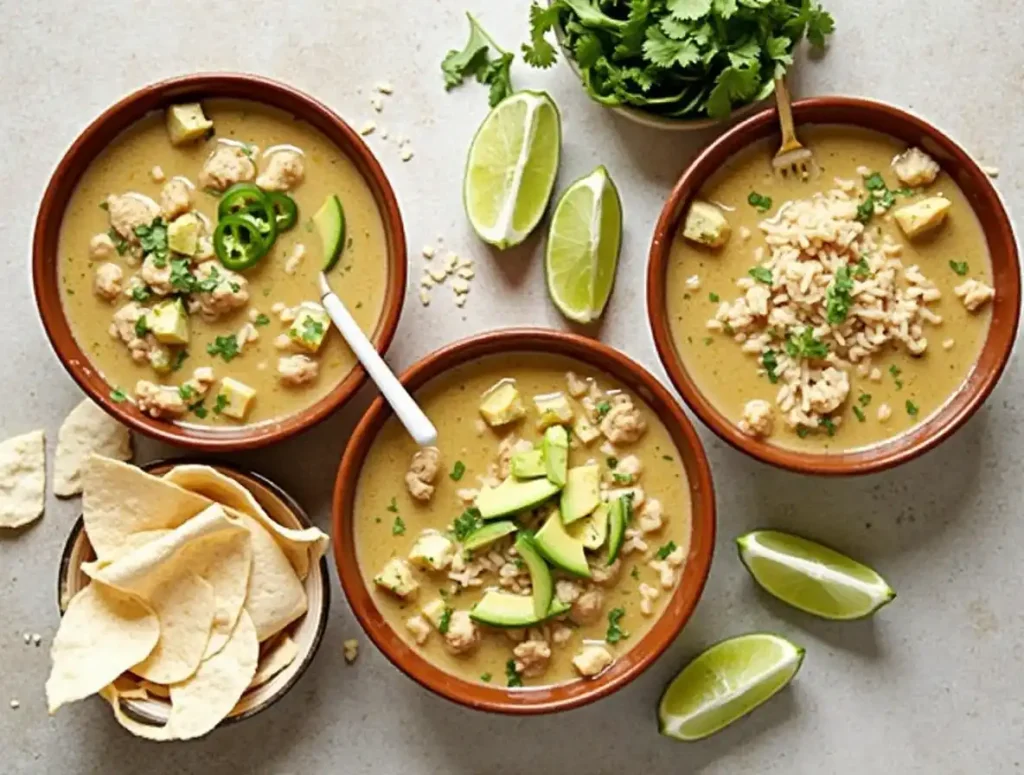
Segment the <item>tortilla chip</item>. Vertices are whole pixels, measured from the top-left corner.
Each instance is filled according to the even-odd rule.
[[[252,539],[248,530],[233,532],[222,532],[192,542],[184,548],[182,562],[209,583],[213,588],[216,607],[212,630],[203,658],[207,659],[221,650],[227,642],[236,624],[246,598],[252,566]]]
[[[251,618],[260,642],[274,635],[306,612],[308,605],[305,589],[284,552],[268,531],[254,518],[238,512],[231,512],[233,516],[239,517],[249,530],[252,543],[252,567],[244,606]]]
[[[105,457],[123,461],[130,460],[132,456],[131,434],[128,428],[103,411],[97,404],[86,398],[71,411],[59,429],[56,453],[54,461],[53,482],[54,494],[60,497],[70,497],[82,492],[82,471],[90,454],[96,453]]]
[[[197,574],[191,571],[179,572],[175,567],[172,572],[164,574],[163,582],[147,595],[147,600],[157,614],[160,624],[160,637],[154,650],[142,661],[132,668],[132,672],[140,677],[156,683],[171,684],[186,680],[196,672],[202,659],[211,635],[215,614],[215,600],[213,587]]]
[[[258,660],[258,645],[252,620],[243,611],[228,642],[220,653],[203,662],[192,678],[170,687],[171,709],[167,725],[153,726],[136,721],[127,716],[120,707],[120,698],[114,686],[104,686],[102,694],[109,702],[119,723],[138,736],[157,741],[192,739],[206,734],[217,726],[232,710],[245,691],[255,674]]]
[[[147,693],[153,696],[165,699],[169,699],[170,695],[170,690],[168,686],[161,684],[156,684],[142,679],[139,684],[141,688],[147,691]],[[126,698],[126,696],[122,691],[121,696]]]
[[[298,647],[294,640],[288,635],[284,634],[275,641],[271,648],[261,655],[258,668],[248,689],[254,689],[266,683],[293,662],[298,652]]]
[[[133,679],[123,675],[113,681],[112,685],[121,697],[125,699],[147,700],[150,696],[142,682],[138,683]]]
[[[0,441],[0,528],[16,528],[34,521],[42,515],[45,503],[45,437],[42,429]]]
[[[269,516],[257,501],[250,491],[235,480],[207,466],[197,465],[181,465],[171,469],[164,478],[186,489],[253,517],[269,531],[288,558],[300,579],[305,579],[311,566],[317,562],[327,549],[329,537],[317,528],[297,530],[285,527]]]
[[[210,505],[208,500],[162,479],[150,475],[134,466],[95,455],[91,455],[83,472],[83,517],[87,534],[100,560],[115,558],[130,541],[132,534],[144,531],[175,528]]]
[[[139,598],[94,580],[73,597],[62,620],[51,648],[52,669],[45,686],[49,711],[52,715],[63,705],[96,693],[132,666],[144,660],[154,649],[160,636],[160,623],[154,610]]]

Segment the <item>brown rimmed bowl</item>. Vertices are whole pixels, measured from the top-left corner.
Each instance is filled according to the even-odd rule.
[[[307,595],[309,607],[303,616],[283,630],[294,640],[299,651],[293,661],[264,684],[246,691],[231,713],[221,722],[222,726],[247,719],[269,708],[291,690],[308,668],[319,649],[327,622],[330,606],[330,593],[327,561],[324,557],[311,566],[303,585]],[[221,463],[214,464],[198,459],[157,460],[139,467],[154,475],[162,475],[177,465],[208,465],[243,485],[274,520],[286,527],[296,529],[311,528],[313,524],[301,506],[278,485],[257,473]],[[58,605],[62,616],[73,595],[89,584],[91,579],[81,570],[82,563],[96,559],[95,553],[85,531],[83,518],[79,517],[73,527],[63,550],[58,577]],[[166,724],[171,704],[164,698],[151,695],[146,699],[121,699],[122,708],[135,720],[155,725]],[[124,674],[128,681],[136,681],[130,674]],[[261,662],[265,655],[261,644]]]
[[[761,139],[778,136],[778,120],[775,108],[761,112],[729,130],[700,154],[681,176],[663,208],[653,235],[647,274],[647,299],[649,320],[659,355],[675,387],[702,422],[729,444],[763,462],[800,473],[823,475],[854,475],[880,471],[913,459],[947,439],[970,418],[990,394],[1006,367],[1016,335],[1020,313],[1021,290],[1018,248],[1008,214],[990,179],[964,149],[929,122],[896,106],[866,99],[843,97],[818,97],[793,103],[796,124],[837,124],[865,128],[888,134],[910,145],[917,145],[933,156],[961,188],[982,225],[991,257],[996,295],[993,301],[991,326],[979,358],[961,387],[937,413],[907,432],[876,445],[843,453],[821,454],[788,450],[745,435],[703,394],[687,370],[673,340],[668,319],[665,281],[670,261],[671,246],[688,205],[707,181],[728,159]]]
[[[245,99],[277,108],[315,127],[349,157],[369,185],[383,220],[387,243],[388,278],[381,316],[370,337],[380,353],[387,351],[398,326],[407,278],[407,249],[403,224],[395,194],[381,166],[359,135],[336,113],[312,97],[285,84],[254,75],[227,73],[207,73],[172,78],[141,88],[106,110],[79,135],[57,166],[43,196],[35,224],[32,255],[32,282],[37,305],[44,329],[59,360],[89,397],[122,423],[146,435],[193,450],[226,451],[261,447],[295,435],[319,423],[349,400],[366,381],[366,373],[358,364],[333,390],[305,409],[268,422],[223,429],[180,425],[150,418],[128,401],[118,403],[110,399],[110,388],[76,340],[62,308],[59,291],[58,242],[60,227],[68,201],[86,169],[117,136],[146,115],[174,103],[219,98]]]
[[[703,590],[710,567],[715,535],[715,501],[710,469],[698,435],[674,398],[649,372],[621,352],[581,336],[542,329],[518,328],[494,331],[465,339],[433,352],[406,371],[400,380],[411,392],[456,366],[493,354],[516,352],[554,354],[573,358],[613,377],[646,402],[670,432],[689,479],[692,513],[691,545],[682,577],[663,615],[646,635],[599,677],[543,687],[516,689],[468,682],[440,669],[407,644],[378,611],[360,571],[354,539],[354,503],[361,470],[371,446],[392,412],[382,398],[375,400],[355,430],[342,459],[333,494],[333,532],[334,552],[341,583],[356,617],[374,643],[394,665],[428,689],[444,698],[474,709],[520,715],[557,712],[585,705],[620,689],[643,672],[670,645],[690,617]]]

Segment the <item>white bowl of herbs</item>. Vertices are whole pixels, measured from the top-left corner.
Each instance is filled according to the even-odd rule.
[[[553,31],[567,60],[592,99],[639,123],[663,129],[692,130],[705,128],[754,108],[772,93],[775,79],[784,75],[793,62],[794,49],[805,37],[813,48],[822,49],[835,24],[831,15],[811,0],[549,0],[547,7],[534,3],[530,12],[531,41],[522,48],[526,63],[544,69],[556,63],[557,51],[546,35]]]

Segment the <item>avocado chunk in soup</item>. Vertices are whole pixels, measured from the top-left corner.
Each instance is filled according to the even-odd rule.
[[[770,140],[762,141],[731,158],[705,185],[688,208],[673,247],[666,282],[667,309],[676,350],[697,386],[717,409],[746,434],[773,444],[811,451],[842,452],[879,443],[905,432],[941,408],[966,380],[983,346],[991,320],[992,272],[984,233],[964,193],[928,154],[877,132],[837,126],[806,126],[800,130],[822,166],[822,176],[812,180],[778,179],[769,170]]]
[[[575,360],[533,353],[511,353],[464,364],[427,383],[415,396],[439,430],[438,448],[419,449],[393,417],[388,420],[370,448],[358,482],[353,517],[358,563],[378,609],[400,636],[438,667],[465,680],[504,685],[546,685],[595,677],[639,641],[663,613],[681,577],[690,542],[691,508],[687,478],[669,432],[650,408],[610,378]],[[610,513],[624,507],[618,540],[610,526]]]
[[[321,399],[352,371],[357,362],[319,303],[317,276],[326,256],[312,217],[330,196],[344,203],[347,239],[332,273],[338,276],[335,288],[364,331],[373,332],[382,313],[387,280],[387,247],[383,221],[369,187],[351,160],[318,130],[286,113],[253,102],[213,99],[200,104],[171,106],[165,113],[147,116],[116,138],[86,170],[71,197],[60,226],[59,253],[62,304],[76,340],[111,387],[112,397],[134,401],[142,412],[167,421],[226,426],[269,421],[300,411]],[[225,260],[215,238],[223,204],[240,186],[296,215],[276,220],[276,236],[261,243],[267,249],[244,254],[254,262]]]

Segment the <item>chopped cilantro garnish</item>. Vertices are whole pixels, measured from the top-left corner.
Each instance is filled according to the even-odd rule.
[[[811,430],[807,427],[803,425],[798,425],[796,429],[796,433],[801,439],[806,438],[810,434]]]
[[[635,580],[639,580],[639,572],[638,568],[635,564],[630,572],[630,576]]]
[[[154,264],[159,268],[163,268],[166,264],[169,254],[167,227],[162,218],[156,217],[150,225],[142,225],[135,227],[134,232],[140,243],[144,256],[153,256]]]
[[[625,609],[621,607],[617,607],[608,613],[608,626],[606,634],[606,641],[611,644],[614,644],[629,637],[629,633],[624,632],[621,628],[619,623],[625,614]]]
[[[99,204],[99,208],[105,211],[109,211],[109,204],[105,201],[104,201]]]
[[[902,371],[899,367],[893,364],[889,368],[889,372],[892,376],[897,389],[898,390],[902,389],[904,383],[899,378]]]
[[[220,392],[216,397],[213,412],[220,415],[227,406],[229,402],[227,396]]]
[[[868,393],[861,393],[858,397],[858,402],[862,407],[866,407],[870,404],[872,399],[872,395]]]
[[[401,517],[396,515],[392,527],[392,535],[398,536],[400,535],[404,535],[406,528],[405,524]]]
[[[860,422],[865,422],[866,418],[864,413],[862,409],[858,406],[855,405],[851,407],[854,414]]]
[[[189,406],[189,410],[193,412],[198,418],[203,419],[207,416],[208,412],[204,405],[203,401],[198,402]]]
[[[392,497],[388,506],[387,510],[393,513],[397,513],[398,511],[397,501],[396,497]]]
[[[772,271],[766,267],[759,267],[761,266],[752,268],[747,273],[757,281],[764,284],[771,285],[773,281]]]
[[[606,458],[606,463],[609,469],[613,469],[613,470],[617,467],[619,460],[615,457],[610,456]]]
[[[777,356],[774,350],[767,350],[762,354],[761,361],[762,365],[765,369],[767,377],[772,384],[776,384],[778,381],[777,367],[778,368]]]
[[[480,681],[487,683],[491,682],[492,678],[492,674],[490,672],[486,672],[480,675]]]
[[[835,274],[833,282],[826,291],[827,319],[833,325],[838,325],[844,322],[847,318],[852,301],[853,280],[850,275],[850,268],[845,265],[838,268]]]
[[[207,345],[206,350],[208,354],[215,356],[219,355],[227,362],[229,362],[240,354],[236,337],[234,334],[225,336],[217,336],[214,342]]]
[[[614,482],[618,484],[629,484],[632,480],[632,475],[616,472],[615,471],[612,475]]]
[[[720,297],[717,293],[711,292],[709,294],[709,300],[714,303],[718,303],[720,301]]]
[[[149,287],[144,285],[132,287],[131,293],[131,297],[135,302],[144,303],[148,301],[152,297],[152,293]]]
[[[522,681],[521,676],[516,668],[516,664],[514,659],[509,659],[506,663],[506,671],[507,685],[510,687],[522,687]]]
[[[482,519],[480,513],[476,508],[471,508],[466,510],[458,517],[453,521],[453,531],[457,540],[462,541],[466,538],[482,525]]]
[[[765,212],[772,207],[772,201],[771,197],[762,195],[752,190],[747,199],[749,204],[761,212]]]
[[[670,455],[664,454],[666,455],[662,455],[662,459],[669,462],[673,462],[674,458]]]
[[[867,199],[860,203],[857,208],[855,217],[857,221],[866,224],[870,221],[875,211],[875,201],[873,197],[869,195]]]
[[[659,548],[656,554],[659,560],[664,560],[673,552],[678,548],[675,542],[670,540],[670,541]]]
[[[183,400],[187,402],[197,395],[197,391],[191,385],[183,384],[178,387],[178,393]]]
[[[918,406],[908,399],[905,403],[906,413],[912,417],[917,415],[919,411]]]
[[[451,607],[446,606],[441,614],[438,625],[438,632],[443,635],[449,631],[450,624],[453,611]]]
[[[184,349],[180,349],[175,354],[171,366],[172,371],[180,370],[183,363],[189,356],[188,350]]]
[[[708,336],[703,339],[704,346],[710,346],[713,342],[713,338],[709,336]]]
[[[116,403],[121,403],[127,400],[127,395],[119,388],[114,388],[110,391],[109,398]]]
[[[599,419],[603,419],[611,410],[611,404],[606,401],[600,401],[596,406],[597,415]]]
[[[854,266],[853,273],[854,278],[860,280],[867,279],[870,275],[870,268],[867,262],[866,257],[862,255]]]
[[[257,326],[266,326],[271,322],[269,317],[265,314],[261,313],[256,316],[253,322]]]
[[[114,244],[116,250],[119,255],[124,255],[130,250],[130,245],[112,226],[107,233],[108,236]]]
[[[457,460],[454,464],[451,472],[449,475],[453,481],[457,481],[461,480],[466,470],[466,466],[461,460]]]
[[[835,435],[837,429],[832,419],[826,416],[819,419],[819,425],[825,429],[827,433],[827,435],[831,437]]]
[[[871,191],[882,190],[887,188],[886,184],[880,173],[876,171],[864,177],[864,184],[867,189]]]
[[[311,317],[303,318],[301,336],[302,340],[314,344],[322,338],[324,331],[324,326],[322,322]]]
[[[965,261],[956,261],[950,260],[949,263],[950,268],[959,276],[964,276],[968,274],[969,270],[969,264]]]
[[[829,349],[826,344],[816,339],[812,327],[806,326],[798,337],[793,335],[786,336],[785,347],[787,354],[794,358],[823,359],[828,355]]]
[[[134,325],[134,330],[137,337],[142,338],[150,331],[146,316],[142,314],[136,321]]]

